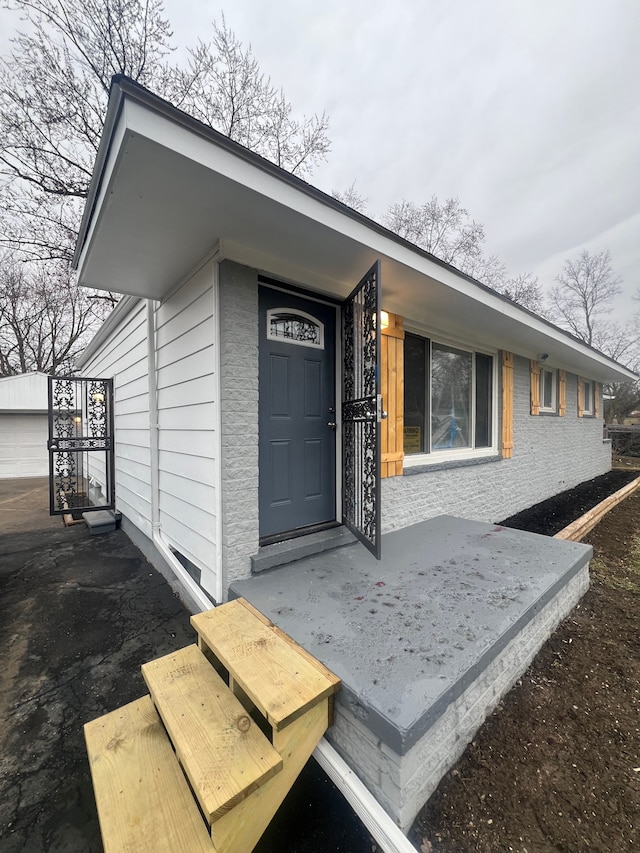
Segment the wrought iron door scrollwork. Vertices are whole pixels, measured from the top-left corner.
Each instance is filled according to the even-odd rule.
[[[95,381],[90,382],[87,395],[87,428],[91,436],[96,437],[104,437],[107,432],[107,391],[106,384],[103,380]]]
[[[344,371],[342,413],[343,431],[343,521],[378,557],[380,553],[379,454],[378,400],[379,394],[379,321],[380,265],[378,261],[371,269],[343,305],[343,355]]]
[[[49,440],[48,444],[50,460],[50,512],[54,514],[78,510],[114,507],[113,410],[113,384],[111,379],[87,379],[80,377],[49,377]],[[95,501],[96,489],[89,486],[100,485],[98,493],[107,495],[104,503]]]
[[[345,401],[343,404],[343,418],[352,421],[375,421],[377,418],[377,401],[375,396],[361,400]]]

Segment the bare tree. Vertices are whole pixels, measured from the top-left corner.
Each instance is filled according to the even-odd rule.
[[[367,207],[368,199],[361,195],[356,188],[354,180],[351,185],[344,191],[332,190],[331,196],[351,208],[361,213],[365,213]]]
[[[124,74],[292,172],[305,175],[329,150],[326,116],[295,120],[289,102],[261,73],[249,47],[245,49],[226,23],[213,24],[213,42],[196,47],[186,70],[170,64],[172,34],[160,0],[14,0],[7,7],[22,13],[25,27],[14,39],[11,55],[0,63],[0,159],[1,241],[35,258],[70,258],[101,135],[112,74]]]
[[[509,278],[505,264],[495,255],[486,255],[484,251],[485,235],[484,226],[470,219],[468,211],[462,207],[458,198],[450,198],[441,203],[435,195],[428,202],[420,206],[405,200],[391,206],[387,212],[384,223],[388,228],[406,239],[523,306],[537,313],[543,313],[542,292],[537,278],[528,272]]]
[[[640,366],[640,325],[638,316],[624,323],[607,320],[607,315],[612,311],[614,298],[622,292],[622,279],[613,269],[611,256],[608,250],[593,254],[585,250],[576,258],[565,261],[562,273],[556,277],[556,283],[550,294],[550,312],[552,319],[580,339],[636,372]],[[640,403],[640,385],[636,380],[622,383],[609,383],[604,386],[605,399],[604,406],[605,421],[622,421]]]
[[[613,269],[609,250],[593,254],[586,251],[581,252],[577,259],[565,261],[563,273],[556,278],[556,284],[550,294],[551,314],[558,324],[566,328],[577,337],[619,362],[637,372],[640,367],[640,324],[638,315],[625,323],[610,321],[605,317],[611,312],[614,298],[622,292],[622,279]],[[604,417],[607,422],[617,421],[621,422],[640,404],[640,384],[637,380],[621,383],[605,383]]]
[[[0,81],[0,128],[2,143],[0,158],[7,176],[25,181],[46,194],[62,198],[86,196],[95,157],[99,144],[111,77],[115,74],[124,74],[146,85],[152,85],[158,81],[162,60],[169,51],[169,23],[162,18],[160,0],[83,0],[82,4],[61,0],[17,0],[12,8],[23,12],[30,27],[16,35],[9,60],[3,60]]]
[[[520,305],[542,316],[546,314],[544,306],[542,290],[537,277],[530,273],[522,273],[509,277],[506,266],[496,255],[486,256],[482,254],[472,258],[464,271],[479,281]]]
[[[124,74],[290,171],[306,175],[329,150],[326,116],[295,120],[291,105],[260,71],[250,47],[246,49],[224,22],[213,25],[213,42],[197,46],[186,69],[171,63],[172,34],[160,0],[5,0],[5,7],[21,14],[23,27],[13,40],[10,55],[0,61],[0,243],[14,252],[0,260],[0,374],[36,369],[54,373],[68,368],[113,302],[108,295],[79,291],[70,278],[68,269],[103,127],[112,75]]]
[[[633,412],[640,408],[640,381],[630,382],[609,384],[605,387],[604,410],[604,419],[607,424],[614,423],[622,424],[627,417]]]
[[[530,273],[523,273],[510,278],[491,284],[496,290],[522,306],[542,316],[547,315],[544,307],[542,290],[538,278]]]
[[[576,259],[569,259],[565,261],[562,273],[555,278],[556,283],[550,293],[551,316],[561,326],[589,345],[597,345],[595,338],[598,337],[598,324],[602,322],[602,316],[611,313],[613,298],[622,292],[621,279],[613,270],[610,253],[608,250],[593,254],[584,249]]]
[[[448,198],[441,204],[435,194],[429,201],[421,205],[405,200],[390,206],[384,218],[384,225],[404,238],[464,272],[471,270],[482,259],[485,236],[484,227],[469,218],[468,211],[462,207],[458,198]]]
[[[640,369],[640,317],[636,316],[625,323],[600,321],[594,333],[594,344],[596,348],[615,360],[624,364],[637,373]],[[604,417],[606,423],[621,422],[640,406],[640,380],[631,380],[623,383],[607,383],[604,387],[605,398],[604,403]]]
[[[76,358],[89,341],[97,320],[102,319],[107,308],[102,301],[93,302],[90,292],[76,287],[70,279],[65,265],[60,263],[28,265],[6,253],[0,259],[0,375],[10,375],[36,370],[53,374],[70,371]]]
[[[292,106],[286,99],[282,90],[276,90],[269,77],[262,73],[249,45],[246,49],[227,25],[223,14],[219,25],[215,22],[212,42],[200,42],[196,48],[190,51],[190,62],[186,69],[174,69],[170,77],[173,89],[168,93],[173,103],[243,145],[291,172],[301,176],[311,172],[313,166],[325,159],[329,149],[329,141],[327,135],[328,119],[325,114],[297,120],[292,116]]]

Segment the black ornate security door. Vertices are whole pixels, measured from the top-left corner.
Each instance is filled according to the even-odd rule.
[[[381,409],[379,364],[380,360],[380,261],[374,264],[343,304],[343,391],[342,414],[343,442],[343,522],[379,560],[381,547],[380,524],[380,439],[379,421],[382,415]]]
[[[113,380],[72,377],[49,377],[49,478],[51,515],[80,511],[111,509],[115,507],[114,478],[113,397]]]

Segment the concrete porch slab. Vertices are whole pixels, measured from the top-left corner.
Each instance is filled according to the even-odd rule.
[[[233,584],[230,596],[244,596],[342,679],[342,688],[336,699],[336,725],[327,735],[401,825],[407,825],[437,784],[435,777],[448,769],[478,726],[524,669],[564,615],[569,612],[587,588],[591,547],[459,518],[442,516],[384,535],[380,563],[358,543],[298,561],[267,574]],[[433,759],[433,769],[425,775],[423,766],[437,745],[429,737],[437,731],[439,744],[450,735],[458,751],[451,761],[453,746]]]

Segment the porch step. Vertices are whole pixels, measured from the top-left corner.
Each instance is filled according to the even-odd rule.
[[[200,648],[209,653],[229,672],[232,686],[239,687],[275,730],[280,731],[318,702],[336,691],[339,680],[317,660],[307,653],[244,599],[237,599],[222,606],[191,617],[191,623],[197,632]]]
[[[196,646],[192,645],[142,666],[142,674],[184,770],[208,823],[213,823],[256,788],[282,769],[282,760],[233,694]]]
[[[345,526],[341,525],[329,529],[304,536],[260,547],[258,553],[251,558],[251,571],[255,574],[310,556],[350,544],[358,540]]]
[[[84,730],[105,853],[119,853],[132,849],[146,853],[210,853],[215,849],[161,722],[150,698],[146,696],[85,725]],[[135,836],[137,844],[130,843]]]
[[[94,511],[87,511],[82,513],[82,517],[89,529],[90,535],[96,535],[110,532],[116,529],[117,523],[120,519],[120,513],[115,513],[110,510],[98,510]]]
[[[85,732],[105,852],[136,850],[140,853],[159,853],[213,850],[219,853],[248,853],[253,849],[330,723],[333,693],[339,688],[339,679],[244,600],[239,599],[192,618],[200,648],[193,645],[143,665],[142,671],[151,695],[85,725]]]

